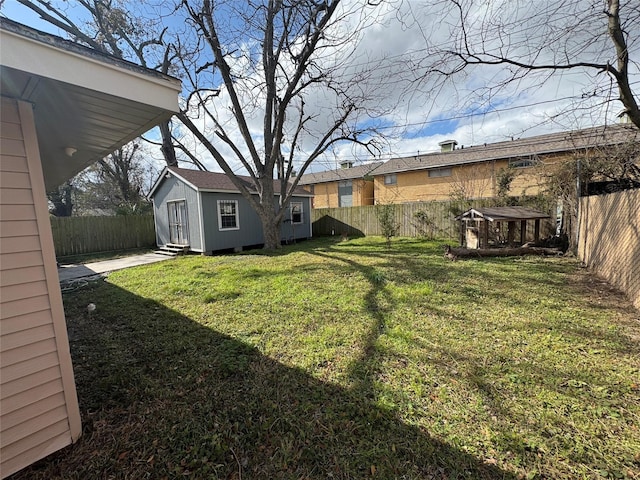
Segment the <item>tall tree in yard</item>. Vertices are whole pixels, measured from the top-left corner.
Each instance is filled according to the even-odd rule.
[[[344,141],[357,142],[372,149],[372,129],[362,106],[373,98],[365,71],[343,68],[365,23],[371,22],[375,9],[360,5],[345,8],[339,0],[252,0],[240,2],[210,1],[195,2],[184,0],[182,4],[199,38],[199,55],[192,64],[183,63],[183,72],[189,72],[190,94],[180,119],[217,162],[261,218],[266,249],[280,248],[280,225],[285,218],[288,204],[299,178],[313,161],[333,146]],[[252,179],[249,187],[237,177],[232,164],[240,164]],[[274,187],[274,177],[279,180],[279,194]]]
[[[122,147],[79,174],[74,180],[76,188],[76,208],[80,214],[93,214],[97,211],[123,215],[140,214],[150,213],[150,204],[144,197],[148,191],[147,187],[150,183],[149,179],[157,174],[153,169],[153,165],[145,161],[145,154],[141,150],[141,143],[137,140]]]
[[[146,17],[139,12],[131,11],[135,3],[124,0],[77,0],[70,2],[63,0],[16,0],[21,4],[37,14],[44,20],[66,33],[75,41],[118,58],[130,61],[165,74],[171,73],[174,48],[166,42],[167,29],[161,27],[159,19]],[[161,136],[161,150],[168,166],[177,166],[177,158],[172,138],[170,121],[166,121],[159,125]]]
[[[57,217],[68,217],[72,215],[74,205],[73,200],[74,186],[71,181],[68,181],[54,190],[47,193],[47,195],[50,205],[50,214]]]
[[[185,94],[178,130],[192,133],[195,142],[167,142],[169,126],[163,128],[163,151],[168,164],[176,164],[170,153],[176,144],[190,161],[202,168],[201,155],[193,153],[202,146],[229,177],[260,217],[267,249],[280,248],[280,226],[286,217],[288,204],[300,177],[317,157],[343,142],[356,142],[373,152],[378,137],[372,118],[384,112],[363,106],[379,104],[375,98],[385,94],[380,84],[376,93],[368,79],[374,67],[366,62],[354,66],[349,55],[356,49],[363,27],[376,22],[376,13],[384,1],[359,4],[337,0],[249,0],[245,1],[177,0],[171,18],[184,14],[187,20],[176,29],[149,35],[144,28],[145,20],[127,11],[135,4],[121,0],[77,0],[93,19],[88,33],[76,25],[65,13],[65,3],[46,0],[17,0],[82,43],[163,71],[181,75]],[[156,65],[147,65],[147,51],[156,51],[155,46],[165,53]],[[237,176],[240,169],[247,172],[251,180],[250,187]],[[279,188],[274,188],[273,178],[279,179]]]

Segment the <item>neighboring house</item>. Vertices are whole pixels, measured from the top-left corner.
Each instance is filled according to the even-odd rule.
[[[264,243],[263,233],[259,216],[226,174],[171,167],[166,167],[154,185],[148,196],[153,202],[157,243],[159,247],[176,246],[187,246],[191,251],[205,253],[229,249],[240,250],[244,247],[260,245]],[[312,194],[300,187],[292,198],[281,227],[281,237],[285,242],[312,237],[310,210]],[[280,180],[274,180],[275,195],[280,195]],[[252,189],[251,177],[240,177]],[[274,205],[278,200],[274,196]]]
[[[76,441],[81,433],[81,423],[48,210],[46,192],[170,116],[178,109],[179,81],[4,19],[0,18],[0,345],[0,477],[4,478],[51,453]]]
[[[374,183],[374,194],[376,203],[397,203],[440,200],[446,200],[453,197],[476,198],[493,197],[497,195],[500,176],[508,171],[515,174],[510,186],[509,195],[535,195],[543,190],[546,177],[553,171],[553,166],[562,161],[575,160],[575,153],[588,149],[624,143],[633,139],[639,130],[628,124],[619,124],[573,131],[550,134],[478,146],[456,148],[457,142],[450,140],[441,143],[442,152],[391,159],[373,171]]]
[[[374,205],[374,187],[371,173],[384,163],[378,162],[353,167],[352,162],[345,162],[341,164],[342,168],[336,170],[305,174],[300,179],[299,184],[309,189],[314,194],[313,203],[313,208],[327,208]]]

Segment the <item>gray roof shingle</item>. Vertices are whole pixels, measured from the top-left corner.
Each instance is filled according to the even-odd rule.
[[[548,214],[524,207],[518,206],[512,206],[508,207],[493,207],[473,208],[456,217],[456,220],[463,219],[468,220],[472,220],[479,217],[484,218],[490,221],[528,220],[549,218]]]
[[[383,165],[383,162],[376,162],[349,168],[345,168],[302,175],[299,184],[302,185],[309,185],[344,180],[362,178],[371,174],[374,170]]]
[[[168,171],[172,172],[200,190],[212,190],[221,191],[238,192],[238,189],[228,176],[224,173],[212,172],[172,167],[167,167]],[[247,187],[252,192],[257,193],[251,177],[247,176],[237,176]],[[294,190],[297,195],[312,196],[310,192],[299,186]],[[274,193],[280,194],[280,180],[274,180]]]
[[[638,137],[639,130],[631,124],[617,124],[574,131],[549,134],[484,145],[458,149],[450,152],[436,153],[391,159],[374,171],[375,176],[392,173],[441,167],[526,156],[561,152],[601,145],[620,144]]]

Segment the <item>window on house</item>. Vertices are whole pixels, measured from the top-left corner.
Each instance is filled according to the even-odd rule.
[[[290,205],[291,222],[294,224],[299,224],[303,223],[303,202],[291,202]]]
[[[525,157],[509,158],[509,167],[514,168],[527,168],[535,166],[539,163],[534,157],[529,156]]]
[[[353,205],[353,191],[352,180],[344,180],[339,182],[338,191],[338,197],[339,207],[349,207]]]
[[[397,175],[395,174],[388,174],[390,175],[385,175],[384,180],[384,184],[387,185],[393,185],[397,184]]]
[[[218,210],[218,220],[219,230],[239,230],[239,225],[238,202],[235,200],[217,200]]]
[[[450,168],[437,168],[428,171],[428,175],[430,178],[443,177],[448,177],[452,175],[452,169]]]

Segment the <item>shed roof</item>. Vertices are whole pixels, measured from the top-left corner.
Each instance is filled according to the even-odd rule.
[[[306,174],[301,176],[299,184],[302,185],[311,185],[321,183],[331,182],[352,179],[362,178],[372,173],[376,169],[381,166],[384,162],[376,162],[354,167]]]
[[[474,221],[472,220],[482,219],[490,221],[508,221],[529,220],[549,218],[548,214],[520,206],[513,206],[509,207],[497,207],[473,208],[456,217],[456,220]]]
[[[459,149],[448,152],[442,152],[391,159],[374,171],[375,176],[393,173],[434,168],[535,155],[547,154],[563,152],[584,148],[625,143],[639,137],[639,130],[631,124],[616,124],[572,131],[555,133]]]
[[[228,192],[239,193],[238,189],[229,177],[224,173],[204,171],[174,167],[165,167],[165,168],[155,183],[148,196],[152,197],[155,191],[169,172],[182,180],[198,191],[223,192]],[[257,193],[252,179],[248,176],[237,176],[252,193]],[[301,187],[297,187],[294,193],[297,196],[313,196],[310,192]],[[280,194],[280,181],[274,179],[274,194]]]

